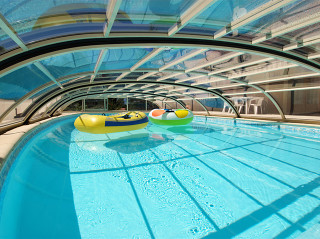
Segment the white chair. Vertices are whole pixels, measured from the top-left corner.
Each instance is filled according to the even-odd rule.
[[[222,112],[226,112],[231,113],[232,109],[226,102],[224,102],[224,106]]]
[[[262,115],[262,104],[264,100],[264,98],[262,97],[256,97],[250,100],[249,110],[249,112],[252,105],[254,109],[254,114],[258,114],[258,110],[260,106],[260,111]]]
[[[234,103],[234,105],[238,111],[240,114],[241,112],[241,111],[245,104],[245,101],[239,97],[240,98],[236,97],[233,97],[232,99]]]

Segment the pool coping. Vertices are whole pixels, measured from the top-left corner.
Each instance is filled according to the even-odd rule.
[[[50,118],[37,122],[27,125],[23,125],[6,132],[4,134],[0,135],[0,173],[1,171],[3,166],[8,156],[23,137],[24,136],[28,133],[33,130],[37,127],[48,122],[49,121],[59,118],[71,115],[74,115],[72,114],[63,114],[58,116]]]

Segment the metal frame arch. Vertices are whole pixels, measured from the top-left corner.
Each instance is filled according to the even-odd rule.
[[[66,103],[66,104],[59,108],[63,109],[60,111],[62,111],[67,107],[73,103],[77,101],[85,98],[84,96],[82,99],[82,97],[79,99],[75,100],[71,100]],[[47,111],[45,112],[43,113],[46,114],[49,112]]]
[[[185,47],[202,48],[217,49],[229,51],[236,51],[260,55],[266,56],[294,63],[298,65],[317,72],[320,72],[320,64],[305,57],[295,54],[273,49],[270,47],[266,47],[233,41],[214,40],[189,38],[179,38],[175,37],[169,38],[151,36],[149,37],[139,37],[108,38],[93,38],[81,39],[69,41],[55,43],[24,51],[3,60],[0,69],[0,75],[2,76],[8,72],[23,66],[29,63],[36,61],[55,55],[62,54],[66,52],[90,49],[115,48],[127,48],[147,46],[150,47]]]
[[[254,84],[252,84],[238,80],[234,79],[235,78],[231,79],[226,78],[226,80],[242,83],[251,87],[257,89],[269,99],[274,105],[278,111],[282,119],[285,119],[285,116],[280,106],[271,95],[264,90],[260,87]],[[188,96],[192,98],[204,108],[208,115],[210,115],[209,111],[206,108],[202,103],[190,95]],[[149,69],[140,69],[136,71],[139,72],[153,72],[157,70]],[[129,72],[131,71],[124,69],[126,70],[112,70],[112,73],[118,73]],[[184,73],[184,71],[176,70],[165,70],[165,72],[176,73],[176,72],[180,72]],[[198,72],[192,72],[190,73],[198,74],[206,76],[208,75],[206,73]],[[109,71],[102,71],[99,73],[104,74],[108,74]],[[181,93],[176,91],[172,91],[182,95],[184,95]],[[118,82],[120,85],[122,81],[118,81]],[[189,85],[184,85],[187,86]]]
[[[192,96],[188,95],[188,97],[192,98],[194,100],[206,111],[208,115],[210,115],[209,111],[207,109],[199,100]],[[170,92],[176,93],[178,94],[176,95],[180,95],[184,96],[184,94],[180,92],[176,91],[175,92],[174,90]],[[130,93],[136,92],[137,93],[141,93],[138,91],[134,91]],[[119,84],[121,84],[121,81],[118,81]],[[169,94],[169,91],[167,91],[168,92]],[[106,92],[107,94],[107,91]]]
[[[280,107],[270,94],[268,94],[263,90],[259,87],[252,84],[245,84],[247,85],[257,89],[262,92],[265,96],[271,100],[271,101],[275,106],[283,119],[285,118]],[[28,97],[25,97],[25,96],[21,98],[23,99],[18,101],[13,105],[5,112],[4,112],[2,116],[0,116],[0,121],[11,111],[20,103]],[[123,70],[119,70],[103,71],[99,72],[102,74],[106,74],[105,73],[109,74],[114,73],[129,72],[128,68]],[[71,78],[75,77],[76,75],[84,77],[87,75],[89,75],[93,73],[91,72],[85,72],[81,73],[73,74]],[[152,72],[156,72],[158,70],[154,69],[141,69],[138,71],[144,72],[148,71]],[[67,76],[64,76],[61,80],[60,79],[58,80],[59,82],[65,80],[70,77]],[[206,76],[206,74],[205,73],[197,72],[191,72],[195,74],[200,74]],[[166,72],[181,72],[183,73],[185,71],[178,71],[166,70]],[[54,83],[46,85],[49,87]],[[45,88],[40,88],[42,89],[46,88],[44,87]],[[120,80],[119,83],[121,82]]]
[[[22,103],[29,98],[41,91],[52,86],[55,83],[50,81],[51,82],[46,83],[43,85],[31,91],[22,97],[8,108],[1,116],[0,114],[0,122],[12,111]],[[78,73],[70,75],[64,76],[56,80],[59,82],[67,80],[74,78],[81,78],[82,81],[88,79],[86,78],[90,79],[91,72],[81,72],[83,73]],[[107,73],[111,74],[110,71],[101,71],[102,74],[107,74]],[[120,70],[118,71],[114,71],[113,69],[112,73],[118,73],[125,72]],[[155,82],[149,84],[161,85],[161,83],[155,81]],[[114,83],[114,85],[121,84],[122,84],[122,80]],[[207,111],[208,115],[210,115],[205,106],[202,107]],[[197,101],[201,106],[203,104],[199,101]],[[185,87],[190,88],[188,85],[184,85]],[[168,72],[177,72],[175,71],[165,71]],[[183,95],[182,93],[179,94]]]
[[[46,83],[29,92],[13,104],[1,115],[0,116],[0,122],[15,108],[20,104],[26,100],[39,92],[56,84],[54,82],[50,81]],[[89,71],[85,71],[87,72],[82,72],[64,76],[58,79],[57,78],[57,82],[60,82],[72,79],[73,78],[81,78],[82,80],[86,79],[85,76],[89,77],[89,80],[93,72]],[[130,72],[130,69],[125,69],[121,70],[107,70],[99,71],[99,74],[108,74],[117,73]],[[137,72],[157,72],[157,69],[138,69],[134,71]],[[184,73],[184,71],[180,70],[165,70],[162,72],[169,72],[174,73],[179,72]],[[205,73],[199,72],[191,72],[194,74],[206,75]],[[101,77],[99,78],[103,78],[105,77]],[[121,82],[120,80],[119,83]]]
[[[55,85],[55,83],[51,81],[50,81],[46,83],[29,92],[13,104],[5,111],[0,116],[0,122],[12,111],[19,105],[29,98],[41,91],[54,85]],[[86,78],[84,77],[88,77],[89,80],[93,72],[89,71],[78,73],[64,76],[56,80],[58,81],[56,82],[60,82],[72,79],[73,78],[81,78],[81,80],[85,80]],[[130,69],[125,69],[121,70],[109,70],[99,71],[99,74],[108,74],[117,73],[130,72]],[[139,69],[141,70],[136,70],[136,72],[157,72],[157,69]],[[164,72],[173,72],[171,73],[179,72],[184,73],[184,71],[180,70],[164,70]],[[194,74],[200,74],[207,75],[204,73],[198,72],[194,72]],[[121,81],[119,81],[119,84],[121,84]],[[100,77],[103,78],[105,77]]]
[[[173,36],[169,37],[166,33],[144,33],[140,34],[127,32],[128,33],[110,33],[107,39],[123,38],[144,38],[179,39],[192,39],[210,41],[217,42],[232,43],[236,43],[241,44],[247,48],[253,48],[260,47],[283,53],[283,49],[279,47],[275,46],[267,45],[263,42],[254,45],[250,42],[242,40],[236,39],[232,39],[225,37],[219,38],[219,40],[215,39],[214,41],[211,36],[205,35],[193,35],[182,33],[178,33]],[[1,59],[5,60],[21,53],[34,50],[40,48],[50,45],[57,44],[67,44],[72,41],[94,39],[106,39],[101,32],[96,33],[82,33],[82,34],[62,36],[51,39],[47,39],[27,44],[28,50],[24,51],[18,47],[2,55]],[[316,62],[311,60],[306,56],[296,52],[286,52],[287,54],[301,58],[309,61],[314,63]]]
[[[206,107],[198,100],[191,96],[189,97],[191,98],[197,102],[207,113],[209,116],[210,114]],[[97,92],[99,93],[95,92],[97,94],[101,94],[101,93],[105,94],[112,93],[122,93],[122,91],[114,91],[110,92],[106,91],[99,91]],[[137,92],[127,91],[124,93],[131,93],[142,94],[146,92]],[[184,106],[178,101],[178,100],[174,100],[178,103],[184,108],[186,107]],[[174,99],[173,97],[163,96],[164,98],[173,99]],[[185,95],[179,92],[175,92],[179,94],[177,95]],[[148,93],[151,94],[155,94],[153,93]],[[131,98],[135,98],[137,97],[133,97]]]
[[[206,114],[210,116],[210,114],[206,107],[205,108],[204,104],[202,104],[199,100],[192,96],[188,95],[188,97],[191,97],[193,101],[194,100],[208,113]],[[185,94],[174,91],[172,92],[178,93],[180,94],[178,95],[183,95]]]
[[[55,84],[50,81],[26,94],[26,95],[21,98],[7,109],[0,117],[0,122],[13,110],[20,104],[27,99],[31,97],[37,93]],[[282,119],[286,119],[284,115],[281,108],[271,95],[266,92],[261,88],[259,86],[241,81],[237,81],[235,78],[230,80],[241,83],[257,89],[267,97],[274,104],[280,115]],[[83,72],[70,75],[64,76],[56,81],[60,82],[74,78],[79,78],[83,81],[90,77],[92,73],[91,71],[86,71],[88,72]],[[117,73],[130,72],[129,68],[120,70],[107,70],[99,72],[99,74],[108,74]],[[137,71],[146,72],[156,72],[156,69],[140,69]],[[175,73],[179,72],[183,73],[185,71],[177,70],[165,70],[165,72]],[[208,115],[210,115],[208,111],[204,105],[199,101],[195,99],[206,111]],[[206,76],[206,73],[198,72],[191,72],[193,73],[202,75]],[[193,88],[191,85],[183,84],[184,87],[189,88]],[[116,81],[115,85],[119,84],[123,84],[123,81]],[[159,84],[159,82],[154,81],[149,84]],[[197,89],[206,91],[206,89],[199,87]],[[133,83],[138,84],[137,81],[132,82]],[[161,81],[162,83],[166,81]],[[69,82],[66,85],[68,86]],[[212,93],[216,95],[218,94]],[[188,96],[192,98],[192,96]],[[103,78],[105,77],[100,77]],[[142,82],[144,81],[139,81]],[[211,93],[213,92],[208,92]]]
[[[171,108],[172,109],[174,108],[167,102],[164,103],[165,107],[163,108],[167,109],[166,105],[167,106],[171,107],[169,109]],[[162,102],[166,101],[164,100],[168,98],[166,98],[165,97],[162,101]]]
[[[68,102],[72,100],[84,97],[86,97],[89,95],[93,95],[104,94],[103,92],[99,91],[94,92],[95,91],[89,93],[81,93],[67,98],[63,98],[58,101],[47,111],[45,113],[50,115],[51,116],[61,107]],[[160,97],[169,98],[175,101],[179,104],[184,108],[185,108],[181,102],[172,97],[168,97],[160,94],[144,93],[140,93],[143,95],[151,95]],[[133,93],[129,91],[109,91],[111,92],[106,92],[106,94],[115,93]],[[131,98],[137,98],[135,97],[128,97]]]
[[[202,106],[208,114],[209,115],[210,115],[208,111],[204,105],[197,99],[194,97],[190,95],[187,96],[191,98],[194,100]],[[185,96],[184,95],[184,94],[180,92],[173,90],[174,91],[169,91],[172,92],[173,92],[179,95]],[[119,85],[123,84],[123,81],[118,81],[113,84],[114,85]],[[161,86],[161,81],[160,83],[155,81],[156,82],[150,83],[148,84],[158,85],[160,84]],[[184,84],[182,85],[186,88],[192,88],[190,87],[189,86],[189,85]],[[135,92],[136,93],[142,93],[138,91],[130,91],[131,93]],[[208,90],[206,89],[204,89],[200,87],[202,89],[206,91]],[[218,94],[215,93],[211,93],[216,95]],[[88,87],[91,87],[91,85],[88,85]],[[140,81],[142,84],[143,82],[142,80],[142,82]],[[105,91],[106,93],[109,91]],[[169,93],[169,92],[168,90],[167,93]],[[128,78],[127,80],[129,80]],[[137,84],[136,82],[135,84]],[[138,88],[137,90],[139,90]],[[125,87],[124,88],[125,90]]]
[[[39,92],[48,88],[54,85],[55,85],[55,83],[51,81],[48,82],[34,89],[26,94],[13,104],[5,111],[4,111],[2,115],[0,115],[0,124],[4,118],[12,111],[22,103],[26,100],[35,95]],[[83,75],[82,73],[77,73],[77,74],[65,76],[59,79],[58,83],[59,82],[71,79],[73,78],[82,77],[88,74]],[[89,77],[89,74],[88,75]]]
[[[194,39],[184,39],[187,43],[181,43],[169,42],[173,39],[166,39],[167,43],[157,42],[159,39],[153,37],[152,39],[157,40],[153,43],[149,43],[150,39],[148,37],[148,43],[144,43],[143,45],[150,44],[152,45],[157,44],[162,44],[163,46],[174,45],[172,46],[180,45],[193,47],[198,48],[204,48],[222,49],[232,51],[239,51],[243,52],[243,48],[235,47],[234,44],[249,45],[249,44],[234,42],[235,41],[229,42],[227,47],[221,43],[226,43],[226,41],[213,41],[212,40],[210,44],[206,39],[206,43],[201,40],[201,42],[194,42]],[[291,62],[297,63],[302,66],[310,69],[310,67],[316,72],[320,72],[320,65],[310,60],[304,59],[300,56],[296,56],[292,54],[277,51],[276,54],[269,51],[276,51],[273,49],[266,49],[263,51],[260,49],[260,51],[250,49],[246,49],[247,52],[259,55],[264,55],[268,54],[273,57],[277,58]],[[103,42],[107,39],[95,39],[102,41],[97,45],[95,46],[88,44],[86,49],[100,49],[102,44],[107,44],[112,45],[112,48],[126,46],[124,47],[136,46],[141,47],[141,41],[144,41],[144,38],[136,37],[135,39],[142,40],[138,43],[133,42],[125,43],[113,43]],[[25,54],[29,55],[33,50],[39,50],[37,57],[42,56],[42,58],[52,56],[51,53],[53,52],[57,52],[57,50],[53,50],[46,53],[48,55],[46,56],[41,55],[41,49],[35,48],[36,49],[26,51],[19,54]],[[282,111],[280,107],[276,104],[275,100],[270,98],[271,96],[260,90],[264,94],[270,99],[278,110],[283,119]],[[84,50],[82,49],[74,49],[73,47],[69,47],[69,52],[73,51]],[[60,53],[55,54],[64,54],[66,49],[62,49]],[[263,48],[259,46],[254,46],[250,45],[250,47],[256,48]],[[179,38],[172,38],[175,40],[182,40]],[[257,88],[253,85],[249,85],[255,88]],[[28,61],[32,61],[31,57]],[[308,63],[312,65],[308,67]],[[45,46],[39,48],[46,48]],[[287,57],[284,58],[283,54]],[[13,60],[8,58],[7,60]],[[35,58],[34,61],[38,61]],[[112,40],[117,39],[116,37]],[[4,63],[5,59],[2,63]],[[128,40],[127,38],[124,39]]]
[[[152,103],[158,106],[159,109],[160,107],[158,103],[154,103],[157,101],[153,102]]]
[[[73,90],[87,88],[88,86],[87,82],[83,83],[84,82],[76,84],[70,86],[66,86],[62,89],[54,90],[50,92],[38,101],[37,102],[26,109],[27,113],[25,115],[24,122],[28,121],[30,119],[30,115],[33,115],[35,111],[37,111],[45,104],[52,99],[58,96],[66,93]],[[231,101],[222,95],[212,90],[204,89],[200,87],[187,85],[179,83],[167,82],[164,81],[160,82],[149,81],[145,80],[137,81],[127,81],[121,81],[122,84],[128,83],[144,84],[149,83],[163,85],[173,85],[196,89],[201,90],[205,92],[213,94],[217,96],[223,100],[232,108],[235,113],[237,118],[241,117],[237,110],[234,106]],[[101,81],[97,81],[99,82],[91,82],[93,83],[89,85],[93,87],[95,86],[99,86],[119,84],[119,82]]]

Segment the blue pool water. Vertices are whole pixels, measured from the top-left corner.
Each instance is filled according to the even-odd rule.
[[[147,128],[135,131],[109,134],[95,135],[80,132],[73,127],[74,117],[70,117],[44,127],[24,145],[13,164],[1,191],[0,206],[0,238],[173,238],[294,238],[320,222],[320,139],[316,136],[305,135],[294,130],[279,130],[280,125],[247,125],[242,122],[235,125],[233,120],[220,121],[208,120],[199,116],[191,125],[170,127],[149,124]]]

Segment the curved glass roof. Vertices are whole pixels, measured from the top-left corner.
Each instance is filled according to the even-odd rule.
[[[108,97],[130,97],[170,103],[175,102],[196,111],[214,112],[220,115],[249,116],[258,116],[255,108],[260,109],[260,115],[284,120],[292,115],[316,116],[320,114],[320,2],[312,0],[197,0],[98,0],[94,1],[54,0],[50,1],[30,0],[0,0],[0,102],[0,124],[16,120],[26,121],[46,105],[46,113],[52,113],[60,107],[82,97],[97,95]]]

